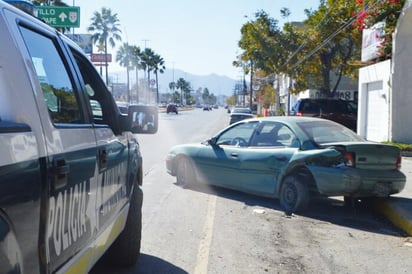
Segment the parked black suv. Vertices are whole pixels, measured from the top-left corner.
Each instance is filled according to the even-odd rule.
[[[316,99],[309,98],[305,99],[299,99],[293,106],[291,111],[291,115],[300,116],[318,117],[334,121],[343,125],[356,132],[357,128],[357,102],[353,101],[338,100],[328,99]]]

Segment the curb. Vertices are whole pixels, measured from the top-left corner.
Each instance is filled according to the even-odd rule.
[[[407,217],[412,214],[411,213],[391,198],[387,201],[383,201],[379,200],[373,203],[373,206],[375,210],[383,215],[391,222],[396,226],[401,229],[405,232],[410,236],[412,236],[412,219]]]

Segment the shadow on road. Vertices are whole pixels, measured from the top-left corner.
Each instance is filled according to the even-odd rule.
[[[182,269],[172,264],[157,257],[152,256],[147,254],[140,254],[139,262],[135,267],[129,268],[124,268],[114,267],[106,265],[103,261],[99,261],[91,271],[90,274],[155,274],[162,273],[185,274],[189,273]]]
[[[377,213],[369,203],[356,202],[351,206],[345,205],[344,201],[338,197],[334,198],[318,197],[320,198],[313,198],[306,211],[288,216],[284,213],[287,218],[293,218],[296,216],[302,216],[330,223],[337,225],[374,233],[403,237],[406,236],[402,230],[396,227],[385,218]],[[222,198],[234,200],[242,202],[247,206],[254,207],[260,207],[277,211],[284,212],[277,199],[268,198],[252,195],[237,191],[208,185],[195,185],[185,191],[197,191],[217,196]]]

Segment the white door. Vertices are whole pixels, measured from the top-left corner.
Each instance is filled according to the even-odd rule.
[[[388,99],[386,94],[383,90],[383,83],[382,81],[367,83],[367,104],[366,127],[366,139],[373,141],[386,141],[388,136],[389,118],[389,108]]]

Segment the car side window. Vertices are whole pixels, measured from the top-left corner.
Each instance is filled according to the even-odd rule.
[[[296,137],[294,133],[288,127],[281,123],[275,122],[264,122],[260,127],[255,133],[251,139],[250,146],[261,147],[299,147],[299,142]]]
[[[20,25],[20,30],[31,58],[34,67],[43,92],[45,100],[51,119],[54,124],[75,124],[84,123],[84,119],[78,99],[78,95],[75,91],[69,74],[53,39],[24,27]]]
[[[242,123],[235,126],[229,129],[220,135],[217,140],[216,144],[218,145],[222,145],[237,146],[244,147],[249,145],[250,139],[255,129],[258,124],[258,122],[245,122],[247,123]]]
[[[108,100],[107,96],[112,96],[108,92],[106,87],[100,76],[96,70],[93,66],[88,60],[84,58],[82,54],[75,49],[70,47],[72,53],[80,71],[79,71],[84,82],[85,90],[87,94],[86,99],[90,108],[92,116],[91,118],[95,124],[111,125],[115,124],[114,120],[115,118],[111,111],[114,106],[110,104],[115,102],[112,100]]]

